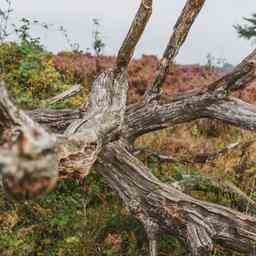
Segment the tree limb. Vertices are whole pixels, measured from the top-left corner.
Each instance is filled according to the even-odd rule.
[[[244,89],[251,82],[256,79],[256,50],[255,50],[249,55],[238,65],[236,67],[233,71],[221,78],[215,82],[214,82],[207,87],[208,90],[222,90],[228,94],[229,94],[234,91],[241,89]]]
[[[229,181],[223,180],[223,178],[217,177],[208,177],[200,174],[198,175],[184,175],[183,179],[172,183],[173,186],[178,189],[185,193],[190,193],[194,191],[212,192],[214,191],[219,194],[220,193],[224,195],[232,196],[232,203],[240,202],[239,209],[245,212],[248,205],[254,208],[254,213],[256,209],[256,202],[250,198],[247,194],[240,190],[236,185]]]
[[[224,148],[217,150],[213,152],[200,153],[192,155],[188,157],[181,157],[181,158],[168,155],[162,153],[151,149],[149,148],[137,148],[133,151],[133,155],[137,156],[138,155],[143,154],[145,155],[154,157],[158,159],[159,161],[164,162],[174,163],[193,164],[203,164],[216,159],[232,150],[239,148],[247,148],[252,145],[256,141],[254,140],[249,140],[251,141],[241,142],[237,142],[226,145]]]
[[[81,91],[82,88],[81,85],[77,84],[77,85],[72,86],[70,89],[65,91],[60,94],[53,97],[45,101],[49,104],[49,105],[54,104],[58,102],[62,101],[67,98],[71,97],[77,94]]]
[[[63,133],[68,126],[73,122],[79,120],[83,118],[84,112],[82,109],[63,109],[59,110],[45,109],[39,108],[41,109],[30,110],[32,111],[27,111],[26,114],[32,118],[35,121],[39,123],[54,132],[59,133]]]
[[[49,190],[55,183],[58,173],[58,164],[54,149],[56,142],[56,137],[49,134],[40,126],[31,119],[22,111],[16,108],[9,98],[3,83],[0,84],[0,122],[5,132],[9,132],[10,134],[11,140],[0,149],[0,173],[4,178],[4,183],[6,188],[9,193],[14,195],[19,194],[23,197],[35,196],[46,190]]]
[[[203,114],[205,117],[213,119],[217,119],[229,124],[239,127],[246,130],[255,131],[256,129],[256,106],[245,102],[236,98],[232,97],[230,97],[225,100],[220,101],[219,103],[215,103],[211,105],[207,106]]]
[[[136,46],[143,33],[152,13],[152,4],[153,0],[141,0],[141,4],[137,13],[135,17],[127,35],[119,51],[117,56],[116,67],[119,70],[126,69],[133,55]]]
[[[206,93],[202,94],[198,93],[192,93],[178,97],[174,100],[172,96],[168,97],[164,96],[160,96],[158,101],[147,104],[140,103],[128,107],[125,114],[125,118],[121,135],[127,139],[133,141],[138,137],[147,133],[169,127],[174,125],[191,121],[202,118],[217,119],[224,122],[241,128],[247,130],[256,131],[256,106],[245,102],[233,97],[226,98],[221,95],[219,99],[217,94]],[[80,120],[79,117],[84,113],[79,110],[49,111],[51,110],[36,110],[28,112],[28,113],[34,120],[54,130],[63,131],[64,128],[75,120]]]
[[[16,197],[33,197],[42,192],[42,186],[38,185],[39,180],[47,174],[47,179],[50,174],[54,173],[56,178],[59,170],[72,171],[72,172],[79,171],[82,175],[86,176],[96,160],[98,154],[105,143],[106,137],[109,133],[112,133],[113,138],[117,137],[122,128],[126,104],[126,100],[128,84],[126,72],[116,74],[111,70],[107,70],[98,77],[93,84],[92,91],[88,101],[87,112],[83,112],[82,118],[72,122],[65,131],[64,135],[51,135],[31,119],[23,112],[17,109],[11,102],[4,87],[0,87],[0,108],[1,124],[6,129],[11,128],[15,131],[17,127],[21,130],[20,139],[16,139],[7,151],[1,151],[1,156],[2,170],[5,189],[11,194]],[[29,186],[35,178],[37,187]],[[10,159],[5,156],[10,155]]]
[[[256,51],[253,51],[250,55],[243,60],[240,65],[237,66],[234,71],[204,88],[200,89],[196,89],[183,93],[179,93],[171,95],[159,94],[156,101],[146,104],[143,102],[128,106],[125,116],[125,120],[123,134],[126,138],[134,139],[142,134],[160,129],[165,128],[171,125],[194,120],[200,118],[216,118],[245,129],[254,129],[255,107],[234,98],[227,97],[228,91],[232,91],[243,88],[250,82],[255,79],[255,63]],[[75,110],[53,111],[40,109],[28,112],[37,121],[53,129],[62,131],[71,123],[84,115],[85,110]],[[252,120],[251,122],[246,113],[251,113],[250,117]],[[229,108],[231,112],[235,114],[235,116],[230,115]],[[223,112],[223,116],[218,112]],[[239,112],[238,116],[235,111]]]
[[[174,58],[175,58],[186,39],[190,29],[203,6],[206,0],[187,0],[186,4],[174,28],[174,31],[165,50],[153,82],[149,87],[146,92],[146,97],[148,97],[152,94],[156,94],[159,93],[161,87],[165,80],[170,66],[173,62]]]

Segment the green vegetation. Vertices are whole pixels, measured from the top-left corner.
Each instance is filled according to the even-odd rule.
[[[147,256],[147,246],[146,237],[142,225],[135,219],[131,216],[116,194],[107,187],[103,180],[93,172],[92,174],[82,181],[72,180],[60,181],[55,191],[35,201],[15,202],[1,191],[0,198],[0,255],[7,256],[28,256],[32,255],[67,256],[116,256],[121,255],[126,256],[143,255]],[[156,175],[166,182],[180,181],[185,174],[200,175],[197,169],[191,170],[185,166],[172,164],[166,169],[164,173],[160,174],[155,161],[149,159],[149,164]],[[173,237],[169,236],[162,236],[160,240],[160,255],[166,255],[179,256],[186,255],[182,244]],[[193,196],[228,205],[230,206],[230,199],[223,200],[217,193],[206,186],[204,193],[194,193]],[[212,256],[239,256],[228,252],[223,253],[221,248],[216,248]]]
[[[43,49],[37,41],[22,40],[21,42],[12,42],[2,43],[0,46],[0,76],[1,80],[4,80],[13,97],[16,99],[17,104],[23,108],[28,109],[34,108],[43,105],[45,100],[69,88],[72,84],[67,80],[62,77],[59,71],[57,71],[53,63],[53,55]],[[69,100],[65,102],[67,107],[68,106],[72,107],[77,105],[75,101]]]
[[[142,255],[146,255],[146,238],[143,228],[128,212],[123,206],[119,198],[111,191],[107,188],[101,179],[93,174],[84,182],[70,181],[60,182],[55,191],[37,201],[20,203],[9,200],[2,192],[0,196],[0,254],[4,256],[53,255],[92,256],[96,255],[107,256],[123,255],[127,256]],[[178,256],[183,251],[182,246],[172,237],[163,237],[161,240],[161,247],[162,255],[167,255],[171,251]]]

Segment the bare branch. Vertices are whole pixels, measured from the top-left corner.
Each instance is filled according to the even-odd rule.
[[[182,99],[182,100],[164,104],[165,101],[152,104],[148,104],[148,106],[143,105],[132,108],[127,111],[126,120],[127,120],[126,129],[124,132],[124,136],[132,140],[146,133],[162,129],[178,124],[183,123],[202,118],[217,119],[229,124],[239,127],[246,130],[256,131],[256,106],[247,103],[232,97],[226,99],[218,98],[216,95],[214,96],[210,94],[204,94],[202,95],[193,96],[187,99]]]
[[[58,133],[63,133],[68,126],[73,122],[79,120],[83,117],[84,113],[82,109],[64,109],[60,110],[44,109],[34,109],[36,110],[27,111],[26,114],[27,114],[35,121],[46,127],[52,131]]]
[[[204,116],[209,118],[221,120],[222,121],[241,128],[244,129],[252,131],[256,131],[256,106],[245,102],[236,98],[230,97],[228,99],[220,101],[219,103],[215,103],[211,105],[207,106],[204,112]]]
[[[108,141],[107,136],[110,132],[115,139],[120,133],[123,123],[125,110],[128,85],[126,72],[115,74],[113,70],[107,70],[98,77],[93,84],[91,95],[88,100],[87,111],[82,113],[82,118],[75,121],[66,129],[64,135],[60,136],[49,135],[46,131],[31,119],[23,112],[17,109],[8,98],[7,92],[3,86],[0,89],[0,116],[3,116],[3,125],[7,128],[18,128],[21,132],[20,140],[16,140],[8,151],[1,151],[1,158],[3,167],[2,170],[4,177],[4,184],[7,191],[15,196],[26,197],[34,197],[37,191],[32,185],[33,179],[39,179],[44,175],[57,174],[58,170],[68,172],[79,172],[86,177],[97,158],[97,156],[103,145]],[[42,192],[42,187],[35,187]],[[10,158],[7,157],[9,151]],[[52,162],[48,157],[52,157]]]
[[[218,97],[218,93],[204,93],[196,91],[174,97],[161,96],[157,102],[151,103],[146,105],[141,103],[130,106],[126,111],[125,116],[125,120],[121,134],[125,138],[132,141],[136,138],[144,134],[169,127],[178,124],[202,118],[217,119],[243,129],[254,131],[256,130],[256,106],[247,103],[232,97],[227,98],[222,95]],[[38,110],[34,112],[29,112],[32,118],[50,128],[52,127],[59,131],[58,125],[59,123],[61,127],[60,131],[70,123],[75,120],[76,122],[83,119],[77,119],[84,113],[78,110],[52,111]],[[110,133],[108,137],[112,137]]]
[[[245,88],[251,81],[255,79],[255,63],[256,51],[253,51],[250,55],[243,60],[231,73],[212,83],[206,87],[172,95],[158,94],[158,102],[147,106],[143,103],[139,103],[128,107],[126,111],[126,127],[129,129],[124,131],[126,137],[140,136],[142,134],[160,129],[165,128],[173,124],[189,121],[199,118],[205,117],[210,118],[215,118],[206,106],[213,104],[211,108],[216,107],[220,103],[219,108],[223,109],[224,105],[230,105],[231,109],[239,103],[239,114],[245,114],[240,112],[242,108],[248,109],[251,116],[254,121],[254,106],[232,98],[227,99],[227,95],[232,91]],[[40,109],[28,112],[33,119],[57,131],[62,131],[71,123],[84,115],[85,110],[59,110],[57,111]],[[229,115],[227,122],[246,129],[250,129],[254,126],[253,121],[251,123],[246,116],[240,116],[236,122],[227,110],[225,116]],[[239,124],[239,119],[245,120]],[[249,121],[250,127],[247,126]],[[152,111],[153,108],[157,111]],[[218,119],[221,119],[219,115]]]
[[[152,83],[147,90],[146,95],[148,98],[151,94],[155,94],[159,93],[161,87],[165,80],[170,66],[173,62],[174,58],[175,58],[186,39],[190,29],[203,6],[206,0],[188,0],[174,28],[174,31],[169,41],[159,65],[158,70]]]
[[[127,76],[126,72],[116,73],[111,69],[102,73],[93,83],[92,90],[87,103],[86,109],[83,110],[81,118],[76,120],[69,125],[65,131],[63,136],[60,135],[56,150],[59,161],[59,171],[61,175],[68,175],[76,173],[79,177],[88,175],[91,168],[96,160],[98,155],[101,150],[103,145],[111,140],[116,139],[120,134],[124,120],[124,113],[125,113],[128,84]],[[113,135],[108,138],[109,134]]]
[[[47,104],[54,104],[58,102],[62,101],[67,98],[71,97],[81,92],[82,87],[80,87],[82,86],[78,84],[73,86],[70,89],[63,92],[62,93],[47,100],[46,99]]]
[[[185,193],[190,193],[194,191],[201,191],[205,192],[210,191],[214,191],[218,193],[224,194],[229,197],[232,196],[233,200],[232,198],[233,203],[238,201],[240,205],[240,211],[241,209],[241,205],[242,203],[243,211],[246,211],[246,209],[248,205],[254,208],[255,211],[256,207],[256,202],[253,200],[242,191],[234,184],[232,182],[223,180],[223,178],[219,177],[209,177],[199,174],[201,175],[192,175],[194,176],[188,175],[184,176],[182,180],[180,181],[173,182],[172,185],[176,188],[180,190]]]
[[[91,93],[88,99],[87,104],[84,110],[83,117],[79,120],[72,123],[67,129],[64,134],[68,135],[73,134],[80,131],[94,128],[94,132],[97,137],[102,137],[108,133],[115,128],[121,129],[122,125],[123,125],[124,115],[126,108],[126,103],[128,86],[128,82],[127,73],[123,72],[116,74],[114,70],[111,69],[106,71],[99,75],[93,83]]]
[[[164,154],[148,148],[136,149],[133,151],[133,155],[138,155],[143,154],[149,156],[155,157],[157,159],[161,162],[179,163],[188,164],[199,164],[197,163],[203,164],[213,160],[215,160],[225,154],[233,150],[240,148],[246,148],[250,146],[254,143],[256,142],[255,140],[249,140],[251,141],[241,142],[237,142],[227,145],[223,148],[214,152],[206,153],[201,153],[193,155],[192,156],[179,158]]]
[[[175,100],[171,97],[159,96],[158,101],[151,102],[147,104],[137,104],[131,107],[127,110],[126,117],[127,121],[125,125],[124,136],[132,140],[146,133],[154,131],[165,128],[169,126],[186,122],[201,118],[208,117],[210,118],[210,115],[208,115],[207,106],[210,106],[214,103],[218,104],[222,99],[224,102],[225,96],[217,91],[216,92],[206,93],[197,92],[193,94],[188,93],[187,97],[182,97],[178,100]]]
[[[116,68],[119,70],[126,69],[133,55],[136,46],[143,33],[146,26],[150,18],[152,11],[152,0],[141,0],[141,4],[137,13],[135,17],[128,33],[119,51],[117,58],[116,64]]]

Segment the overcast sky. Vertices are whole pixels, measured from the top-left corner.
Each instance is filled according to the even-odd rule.
[[[14,0],[15,4],[15,17],[19,18],[24,16],[38,19],[46,22],[64,26],[68,30],[71,37],[80,44],[81,48],[85,49],[92,46],[92,19],[97,18],[101,20],[104,39],[107,46],[105,50],[105,54],[115,54],[123,39],[128,30],[131,21],[141,1],[137,0],[45,0],[41,1],[37,0]],[[234,24],[241,23],[243,17],[249,16],[256,11],[256,0],[207,0],[203,9],[193,27],[190,34],[177,59],[178,63],[205,63],[207,53],[210,53],[216,57],[226,58],[231,63],[236,64],[254,48],[252,43],[242,39],[238,39],[237,35],[233,27]],[[173,26],[180,11],[185,3],[185,0],[155,0],[153,15],[145,33],[135,53],[137,58],[142,54],[152,54],[161,55],[170,35]],[[43,33],[42,37],[48,49],[55,52],[67,48],[66,41],[57,33],[52,32],[48,33]]]

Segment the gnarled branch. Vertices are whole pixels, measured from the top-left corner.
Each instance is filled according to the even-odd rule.
[[[251,130],[256,130],[256,107],[228,96],[229,92],[243,87],[255,78],[255,51],[231,73],[206,88],[171,96],[157,94],[166,76],[167,71],[185,40],[194,21],[204,4],[205,0],[188,0],[176,25],[172,36],[167,47],[154,81],[147,92],[146,97],[156,96],[154,101],[147,100],[142,103],[135,104],[126,109],[126,102],[128,85],[127,72],[127,65],[151,15],[152,7],[152,0],[142,0],[139,10],[127,36],[119,52],[115,66],[99,75],[93,84],[91,93],[86,107],[80,110],[46,111],[37,116],[38,110],[28,113],[46,126],[61,130],[62,134],[50,134],[11,103],[4,88],[0,86],[0,124],[4,129],[4,133],[10,131],[11,138],[0,148],[0,169],[4,177],[4,185],[11,194],[29,197],[34,195],[51,186],[51,181],[55,179],[58,168],[62,172],[68,172],[81,171],[83,175],[87,175],[93,164],[97,161],[96,169],[106,180],[112,188],[116,190],[135,216],[144,224],[149,240],[151,256],[157,255],[157,238],[160,232],[166,232],[175,235],[186,244],[192,256],[207,255],[213,249],[213,242],[219,242],[226,247],[249,254],[254,252],[256,240],[256,219],[218,205],[202,202],[182,193],[173,187],[162,183],[150,173],[148,169],[126,149],[126,145],[122,141],[132,141],[142,134],[164,128],[168,126],[206,117],[217,119]]]

